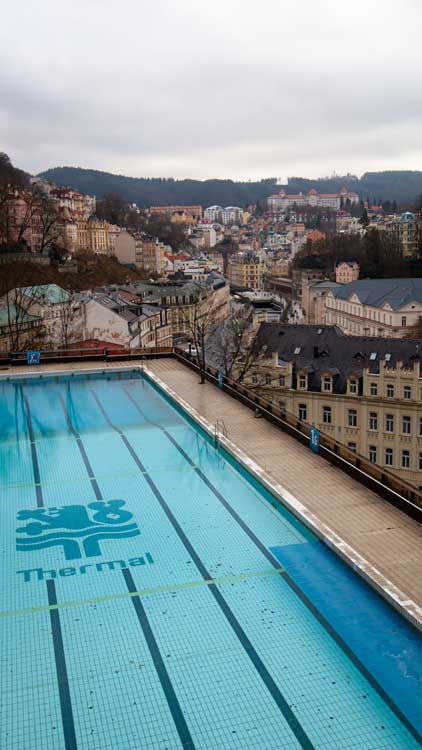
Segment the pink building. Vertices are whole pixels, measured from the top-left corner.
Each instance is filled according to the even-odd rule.
[[[359,279],[360,267],[358,263],[354,261],[350,262],[343,262],[341,261],[336,264],[335,272],[336,274],[336,283],[347,284]]]

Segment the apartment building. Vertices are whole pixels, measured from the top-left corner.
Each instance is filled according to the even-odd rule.
[[[262,265],[258,259],[251,256],[247,256],[243,258],[236,257],[229,260],[227,268],[227,277],[231,284],[241,287],[247,287],[253,289],[261,289],[262,273]]]
[[[140,233],[123,230],[118,233],[115,239],[114,248],[114,254],[118,261],[123,264],[134,265],[150,273],[157,273],[161,275],[165,272],[166,264],[166,246],[157,239],[148,238]]]
[[[202,307],[204,311],[214,308],[217,312],[216,319],[225,319],[229,312],[230,290],[229,286],[222,277],[217,274],[210,274],[206,280],[200,282],[191,280],[173,283],[169,282],[164,283],[156,282],[140,282],[125,287],[126,292],[138,295],[144,304],[157,305],[167,310],[174,340],[189,337],[194,316],[198,314],[198,305]]]
[[[394,246],[400,249],[401,254],[403,258],[411,258],[417,257],[420,253],[420,240],[421,230],[420,223],[412,212],[405,212],[399,217],[395,217],[391,220],[375,225],[380,231],[384,231],[391,240]]]
[[[350,283],[359,279],[360,268],[359,264],[355,261],[348,262],[344,261],[339,261],[336,265],[335,269],[336,281],[337,283],[346,284]]]
[[[245,383],[298,419],[316,427],[374,463],[391,471],[422,490],[422,340],[404,340],[346,336],[333,327],[326,327],[265,323],[260,326],[256,343],[263,352],[259,362],[249,374]]]
[[[324,323],[337,326],[343,331],[349,335],[381,336],[399,338],[408,335],[412,327],[419,323],[422,313],[422,278],[393,278],[389,279],[362,279],[347,284],[334,287],[328,292],[325,298],[325,308]]]
[[[242,223],[243,215],[243,211],[240,207],[234,206],[228,206],[224,208],[222,206],[214,205],[205,209],[204,214],[204,219],[212,223],[218,223],[229,227],[235,225],[240,226]]]

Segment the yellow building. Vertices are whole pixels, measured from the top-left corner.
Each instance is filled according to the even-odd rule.
[[[237,258],[228,260],[227,275],[231,284],[242,287],[248,287],[253,289],[257,289],[261,288],[262,266],[258,259],[252,259],[248,258],[242,259]]]

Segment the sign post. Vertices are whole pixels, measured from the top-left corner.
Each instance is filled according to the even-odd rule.
[[[27,354],[27,365],[39,365],[40,363],[40,351],[28,351]]]
[[[314,453],[318,453],[319,451],[319,436],[320,434],[318,429],[314,427],[312,427],[310,432],[309,441],[309,445],[311,449]]]

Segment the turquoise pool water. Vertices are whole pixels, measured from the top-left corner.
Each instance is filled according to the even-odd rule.
[[[310,750],[314,749],[407,750],[422,747],[422,645],[420,635],[409,626],[306,529],[228,458],[145,378],[127,375],[0,382],[1,570],[1,700],[0,747],[5,750],[204,749]]]

